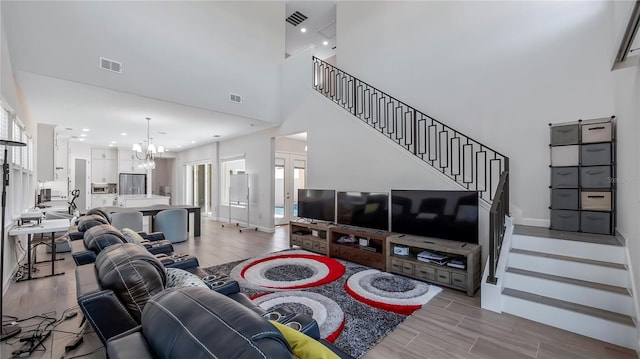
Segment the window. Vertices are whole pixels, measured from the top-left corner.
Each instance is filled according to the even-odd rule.
[[[1,107],[0,108],[0,139],[7,139],[9,138],[8,134],[9,112],[5,109]],[[3,145],[1,146],[0,147],[0,161],[4,161],[4,145]]]
[[[18,121],[14,120],[13,125],[12,139],[15,141],[21,142],[22,140],[22,129],[18,123]],[[19,167],[21,165],[22,161],[22,152],[20,148],[18,147],[14,147],[12,151],[13,156],[12,159],[12,163],[17,166]]]
[[[229,160],[223,160],[221,163],[221,184],[220,193],[222,194],[221,199],[221,204],[228,206],[229,204],[229,194],[230,178],[230,174],[245,171],[245,159],[231,159]]]

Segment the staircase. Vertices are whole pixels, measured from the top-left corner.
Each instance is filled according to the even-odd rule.
[[[509,158],[324,61],[313,57],[313,88],[320,93],[415,156],[468,190],[478,191],[480,199],[491,204],[489,223],[489,247],[483,249],[483,255],[487,255],[487,265],[482,286],[482,308],[504,312],[629,348],[638,349],[634,300],[630,291],[630,276],[625,266],[626,256],[625,248],[615,237],[555,231],[537,227],[516,226],[512,236],[509,217]]]
[[[634,300],[630,289],[630,276],[625,265],[626,259],[625,249],[615,236],[594,235],[556,231],[538,227],[515,226],[502,283],[501,307],[504,312],[632,349],[637,349],[637,336]]]

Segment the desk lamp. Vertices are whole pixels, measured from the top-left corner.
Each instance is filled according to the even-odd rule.
[[[3,298],[4,271],[5,243],[5,223],[6,201],[6,188],[9,184],[9,179],[8,150],[8,146],[26,146],[26,144],[21,142],[0,139],[0,145],[4,145],[4,159],[2,171],[3,171],[2,190],[2,209],[0,233],[0,322],[2,322],[0,337],[0,341],[7,339],[16,335],[21,332],[21,328],[16,325],[4,325],[3,306],[2,308]]]

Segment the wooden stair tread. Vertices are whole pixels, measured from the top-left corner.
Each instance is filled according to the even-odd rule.
[[[623,246],[621,239],[612,235],[605,235],[588,233],[552,230],[545,227],[541,227],[521,225],[514,225],[513,235],[523,235],[555,239],[576,241],[608,245],[617,246]]]
[[[615,322],[635,328],[634,320],[630,316],[605,310],[574,303],[530,293],[509,288],[504,288],[501,294],[546,305],[568,310],[588,315]]]
[[[590,288],[601,290],[622,295],[631,296],[628,288],[615,286],[594,282],[559,276],[516,268],[508,267],[506,272],[544,279],[554,281]]]
[[[549,253],[527,250],[515,248],[510,249],[510,253],[522,254],[527,255],[555,259],[568,261],[587,264],[595,265],[617,269],[627,270],[624,264],[602,261],[561,255]]]

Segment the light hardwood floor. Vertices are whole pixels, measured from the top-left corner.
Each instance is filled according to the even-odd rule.
[[[413,358],[488,358],[494,359],[531,358],[609,358],[637,358],[636,353],[630,350],[509,315],[495,313],[481,309],[479,294],[474,297],[468,297],[462,292],[444,288],[442,293],[406,320],[365,355],[366,359]],[[198,256],[202,268],[288,248],[288,226],[278,227],[273,234],[246,230],[240,233],[233,225],[222,227],[220,222],[202,219],[202,236],[174,246],[177,252],[187,252]],[[4,298],[4,314],[23,318],[55,311],[55,317],[60,318],[64,310],[76,307],[74,263],[69,254],[65,253],[57,266],[66,273],[60,276],[11,284]],[[80,316],[60,323],[53,335],[43,342],[45,350],[34,352],[29,358],[60,359],[63,355],[65,346],[78,330]],[[63,358],[70,358],[89,353],[82,358],[105,358],[104,350],[94,333],[88,330],[81,345]],[[11,338],[0,346],[1,358],[10,358],[12,351],[20,347],[21,343]],[[48,264],[39,264],[40,274],[47,272],[50,268]],[[31,320],[27,324],[37,324],[40,320]],[[41,248],[40,258],[44,258],[44,248]]]

